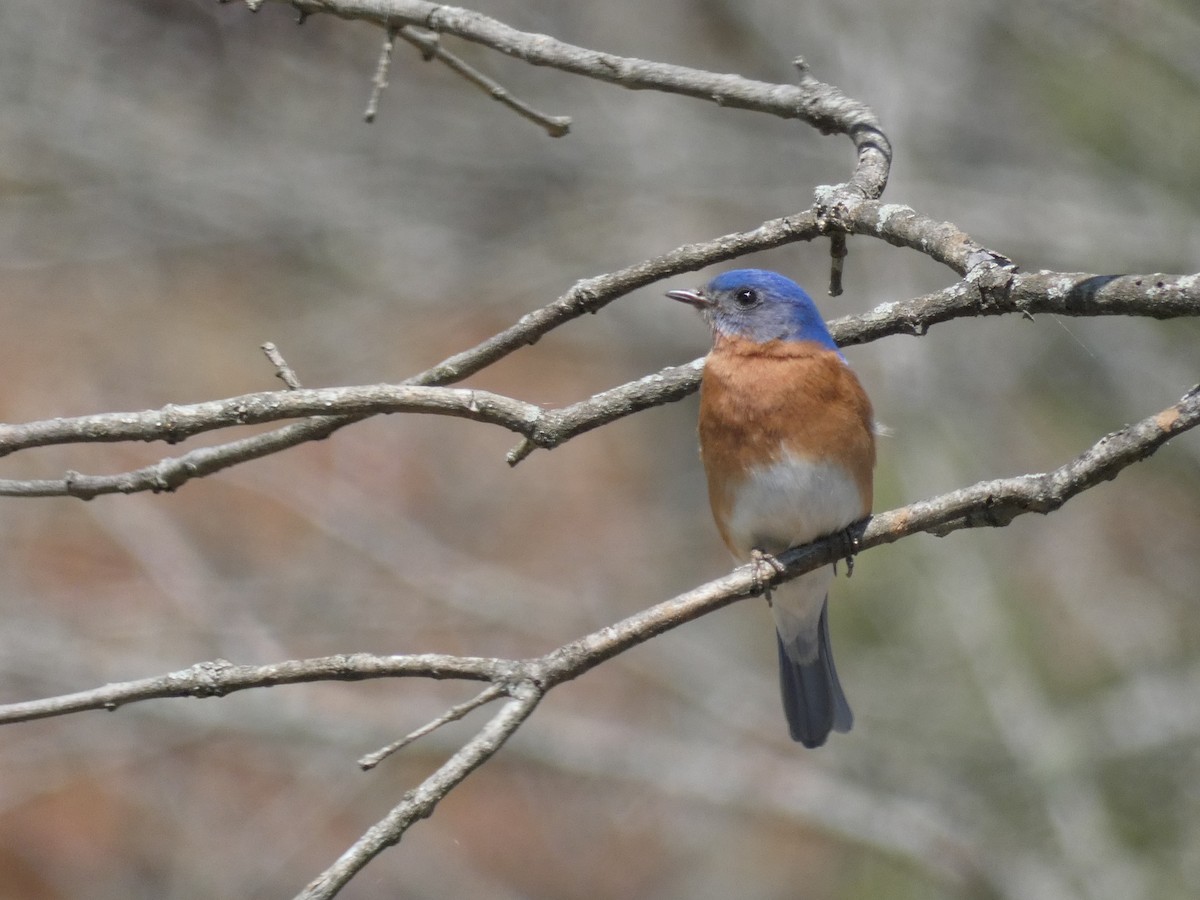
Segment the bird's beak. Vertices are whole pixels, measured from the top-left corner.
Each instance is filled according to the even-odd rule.
[[[666,296],[672,299],[690,304],[698,309],[704,310],[714,305],[712,301],[699,291],[687,290],[671,290],[666,292]]]

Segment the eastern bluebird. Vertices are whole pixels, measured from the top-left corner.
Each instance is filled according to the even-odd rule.
[[[746,268],[721,274],[700,290],[671,290],[666,296],[696,306],[712,328],[714,341],[703,371],[699,418],[699,438],[713,516],[721,538],[738,559],[762,562],[785,550],[842,530],[871,512],[875,454],[873,412],[867,396],[834,341],[810,297],[798,284],[774,272]],[[804,574],[776,592],[771,606],[776,626],[782,697],[791,737],[808,748],[822,746],[831,730],[847,732],[853,717],[837,677],[831,653],[826,602],[835,571],[832,566]]]

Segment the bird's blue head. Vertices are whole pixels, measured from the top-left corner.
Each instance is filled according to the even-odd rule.
[[[836,351],[837,347],[813,301],[800,285],[778,273],[757,269],[739,269],[720,274],[699,290],[673,290],[667,292],[667,296],[697,307],[714,330],[722,335],[764,343],[772,340],[811,341]]]

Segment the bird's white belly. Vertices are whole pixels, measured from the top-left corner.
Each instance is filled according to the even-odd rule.
[[[734,492],[731,513],[726,527],[732,542],[745,557],[755,548],[774,554],[845,528],[862,516],[862,497],[856,483],[841,466],[825,462],[814,462],[787,452],[779,461],[749,470]]]
[[[813,462],[788,453],[777,462],[751,470],[735,490],[728,530],[732,543],[747,557],[755,547],[773,555],[844,528],[862,516],[862,497],[854,480],[839,466],[824,462]],[[799,664],[811,662],[818,652],[818,620],[834,575],[834,568],[830,565],[801,576],[776,590],[773,605],[774,620],[787,653]]]

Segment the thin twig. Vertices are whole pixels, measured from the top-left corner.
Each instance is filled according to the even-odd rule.
[[[359,759],[358,764],[363,770],[370,770],[387,758],[420,738],[432,733],[442,726],[460,719],[474,710],[504,695],[506,688],[493,683],[470,700],[452,707],[443,714],[394,742],[378,750]]]
[[[462,746],[448,761],[412,791],[383,819],[369,829],[326,870],[312,882],[298,895],[297,900],[325,900],[334,896],[379,853],[398,842],[411,825],[430,815],[441,800],[474,770],[491,758],[534,710],[544,693],[534,682],[525,681],[515,687],[509,700],[475,737]]]
[[[562,137],[570,132],[571,118],[566,116],[553,116],[539,111],[514,96],[498,82],[471,66],[459,57],[443,48],[436,34],[426,34],[407,26],[399,30],[399,36],[418,49],[426,61],[436,59],[485,92],[493,99],[508,107],[522,117],[540,126],[552,137]]]
[[[291,390],[301,389],[302,385],[293,369],[288,364],[274,343],[268,341],[260,346],[270,362],[276,367],[276,376]]]
[[[364,113],[364,119],[367,123],[371,123],[375,120],[381,95],[388,85],[388,75],[395,43],[395,39],[398,29],[390,25],[385,31],[385,37],[372,81],[372,89],[367,106]]]

